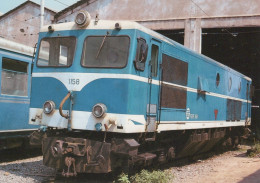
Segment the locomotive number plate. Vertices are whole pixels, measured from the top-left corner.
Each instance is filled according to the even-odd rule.
[[[80,81],[79,79],[69,79],[69,84],[72,85],[79,85]]]

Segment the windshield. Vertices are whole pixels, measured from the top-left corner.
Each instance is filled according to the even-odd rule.
[[[76,37],[54,37],[52,38],[43,38],[41,41],[38,59],[37,64],[39,66],[52,66],[63,67],[70,66],[72,63],[74,55],[76,41]]]
[[[93,67],[114,68],[122,68],[126,66],[128,58],[129,46],[130,40],[128,36],[90,36],[85,39],[84,43],[84,47],[82,57],[82,65],[86,67]]]

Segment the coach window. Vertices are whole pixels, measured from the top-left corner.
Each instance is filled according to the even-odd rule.
[[[147,56],[148,49],[148,45],[146,43],[145,39],[141,38],[138,38],[137,41],[137,46],[136,55],[135,62],[134,60],[136,70],[144,71],[145,69],[145,64]]]
[[[86,67],[101,68],[122,68],[126,66],[127,64],[128,59],[130,42],[130,38],[127,36],[110,36],[106,35],[104,36],[90,36],[85,39],[81,62],[82,66]]]
[[[28,63],[22,62],[7,58],[3,58],[2,61],[2,73],[1,84],[2,82],[1,89],[1,94],[7,95],[26,96],[27,96],[28,80]]]
[[[151,53],[151,61],[152,73],[152,77],[156,77],[157,75],[158,59],[159,48],[158,46],[153,44],[152,46]]]
[[[76,42],[76,38],[74,37],[55,37],[51,38],[43,38],[40,44],[39,56],[38,57],[37,66],[54,67],[67,67],[71,65],[74,57],[75,48]]]

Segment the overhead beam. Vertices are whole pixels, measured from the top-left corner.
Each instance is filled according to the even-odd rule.
[[[260,25],[260,15],[253,15],[249,16],[241,16],[233,17],[235,16],[229,17],[213,17],[193,18],[188,18],[191,19],[201,19],[201,28],[221,28],[226,27],[224,28],[233,27],[259,27]],[[158,19],[154,20],[142,20],[136,21],[143,25],[151,29],[156,30],[160,30],[179,29],[184,29],[185,27],[185,20],[188,20],[186,19]]]

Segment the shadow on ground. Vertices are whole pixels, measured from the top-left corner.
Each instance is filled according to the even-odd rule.
[[[258,170],[252,174],[251,174],[243,179],[244,180],[239,181],[239,183],[259,183],[260,181],[260,169]]]
[[[10,162],[18,160],[27,159],[25,158],[30,158],[42,155],[41,148],[24,149],[20,148],[13,148],[15,149],[1,150],[0,151],[0,155],[1,153],[0,159],[0,163],[6,162]]]

